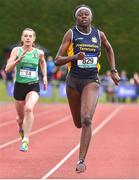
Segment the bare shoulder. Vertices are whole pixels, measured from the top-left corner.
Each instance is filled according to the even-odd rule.
[[[18,51],[20,47],[14,47],[12,50],[12,52],[18,52]]]
[[[104,47],[108,50],[111,48],[112,48],[111,45],[104,32],[100,31],[100,35],[101,41]]]
[[[72,38],[72,30],[70,28],[65,34],[63,39],[66,40],[71,40]]]
[[[73,35],[72,34],[72,30],[70,28],[65,34],[69,36]]]
[[[107,39],[105,33],[102,31],[100,31],[100,35],[101,41],[105,41]]]
[[[41,49],[37,49],[37,50],[39,54],[39,56],[43,56],[44,55],[44,51]]]
[[[18,54],[19,48],[21,47],[14,47],[11,52],[11,56],[17,56]]]
[[[37,48],[39,58],[40,62],[46,61],[45,60],[44,51],[41,49],[39,49]]]

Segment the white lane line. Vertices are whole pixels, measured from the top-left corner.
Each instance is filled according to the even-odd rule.
[[[0,111],[0,117],[4,115],[6,115],[12,112],[13,113],[14,112],[15,113],[17,112],[13,109],[3,109],[1,110]],[[11,108],[12,108],[12,107],[11,106]]]
[[[68,160],[76,151],[77,150],[79,149],[80,144],[76,144],[78,145],[68,153],[59,163],[46,174],[40,179],[46,179],[51,175],[59,168],[61,167],[59,166],[62,166],[66,160]],[[104,119],[104,121],[93,130],[92,135],[93,136],[100,130],[111,120],[112,120],[113,117],[122,110],[123,106],[118,107],[116,110],[115,110],[108,116]]]
[[[64,109],[62,108],[61,110],[61,106],[59,109],[49,109],[51,110],[47,109],[46,110],[46,111],[39,112],[35,114],[35,117],[37,117],[41,115],[41,117],[44,113],[44,115],[48,115],[48,114],[62,110]],[[16,123],[16,120],[12,120],[2,123],[0,123],[0,128],[6,126]],[[15,117],[15,119],[16,119],[16,118]]]
[[[69,120],[71,117],[72,116],[66,116],[60,119],[60,120],[55,122],[43,127],[32,132],[31,132],[30,136],[32,136],[38,133],[46,130],[58,125],[64,122]],[[4,148],[21,140],[21,138],[16,138],[18,139],[15,139],[4,144],[0,145],[0,149]]]
[[[12,124],[16,122],[16,120],[10,120],[12,121],[3,122],[5,123],[0,123],[0,128],[4,126],[6,126]]]

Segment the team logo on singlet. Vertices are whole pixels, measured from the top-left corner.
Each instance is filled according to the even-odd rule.
[[[96,37],[92,37],[92,41],[93,43],[97,43],[97,38]]]
[[[32,58],[38,58],[38,54],[37,53],[33,53],[32,56]]]
[[[83,38],[81,37],[77,38],[76,37],[75,41],[79,40],[83,40]]]

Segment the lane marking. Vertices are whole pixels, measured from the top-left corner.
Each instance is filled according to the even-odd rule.
[[[32,132],[31,132],[30,136],[32,136],[36,134],[51,128],[60,124],[67,121],[71,118],[70,114],[69,116],[66,116],[60,119],[60,120],[50,124],[39,129],[35,130]],[[4,148],[21,140],[21,138],[16,138],[18,139],[15,139],[6,143],[5,143],[1,145],[0,144],[0,149]]]
[[[51,110],[47,109],[41,112],[36,113],[35,116],[35,117],[45,114],[43,115],[47,115],[51,113],[63,110],[64,108],[59,107],[61,108],[57,109],[59,108],[55,109],[49,109]],[[0,128],[6,126],[16,123],[16,120],[12,120],[2,123],[0,123]],[[17,116],[17,115],[16,114],[16,116]],[[15,117],[15,119],[16,119],[16,118]]]
[[[5,123],[0,123],[0,128],[4,126],[6,126],[12,124],[16,122],[16,120],[10,120],[12,121],[3,122]]]
[[[7,109],[9,110],[4,109],[2,110],[0,110],[0,117],[6,114],[6,115],[12,112],[13,114],[13,110],[15,114],[17,112],[13,109]]]
[[[66,160],[67,160],[79,149],[80,145],[81,144],[77,144],[77,146],[70,151],[60,162],[47,173],[40,179],[46,179],[51,175],[59,168],[64,164]],[[122,110],[123,106],[118,107],[116,110],[115,110],[108,116],[106,117],[102,123],[95,128],[92,132],[92,136],[93,136],[100,130],[111,120],[112,120],[113,117]]]

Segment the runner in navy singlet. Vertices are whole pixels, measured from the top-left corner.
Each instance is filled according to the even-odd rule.
[[[80,173],[86,171],[85,158],[87,153],[91,138],[92,130],[92,126],[91,124],[98,100],[99,94],[99,83],[98,74],[100,67],[99,60],[101,53],[101,43],[106,50],[107,56],[111,71],[111,76],[115,84],[118,85],[120,79],[117,70],[116,70],[114,53],[112,48],[104,33],[91,25],[93,17],[93,13],[89,7],[85,5],[81,5],[76,7],[74,11],[74,16],[76,24],[73,28],[69,29],[64,36],[63,40],[59,49],[56,56],[55,61],[56,66],[60,66],[66,64],[68,64],[69,73],[68,74],[66,83],[67,85],[66,90],[69,104],[74,123],[77,128],[82,128],[80,144],[79,157],[76,167],[76,171]]]

